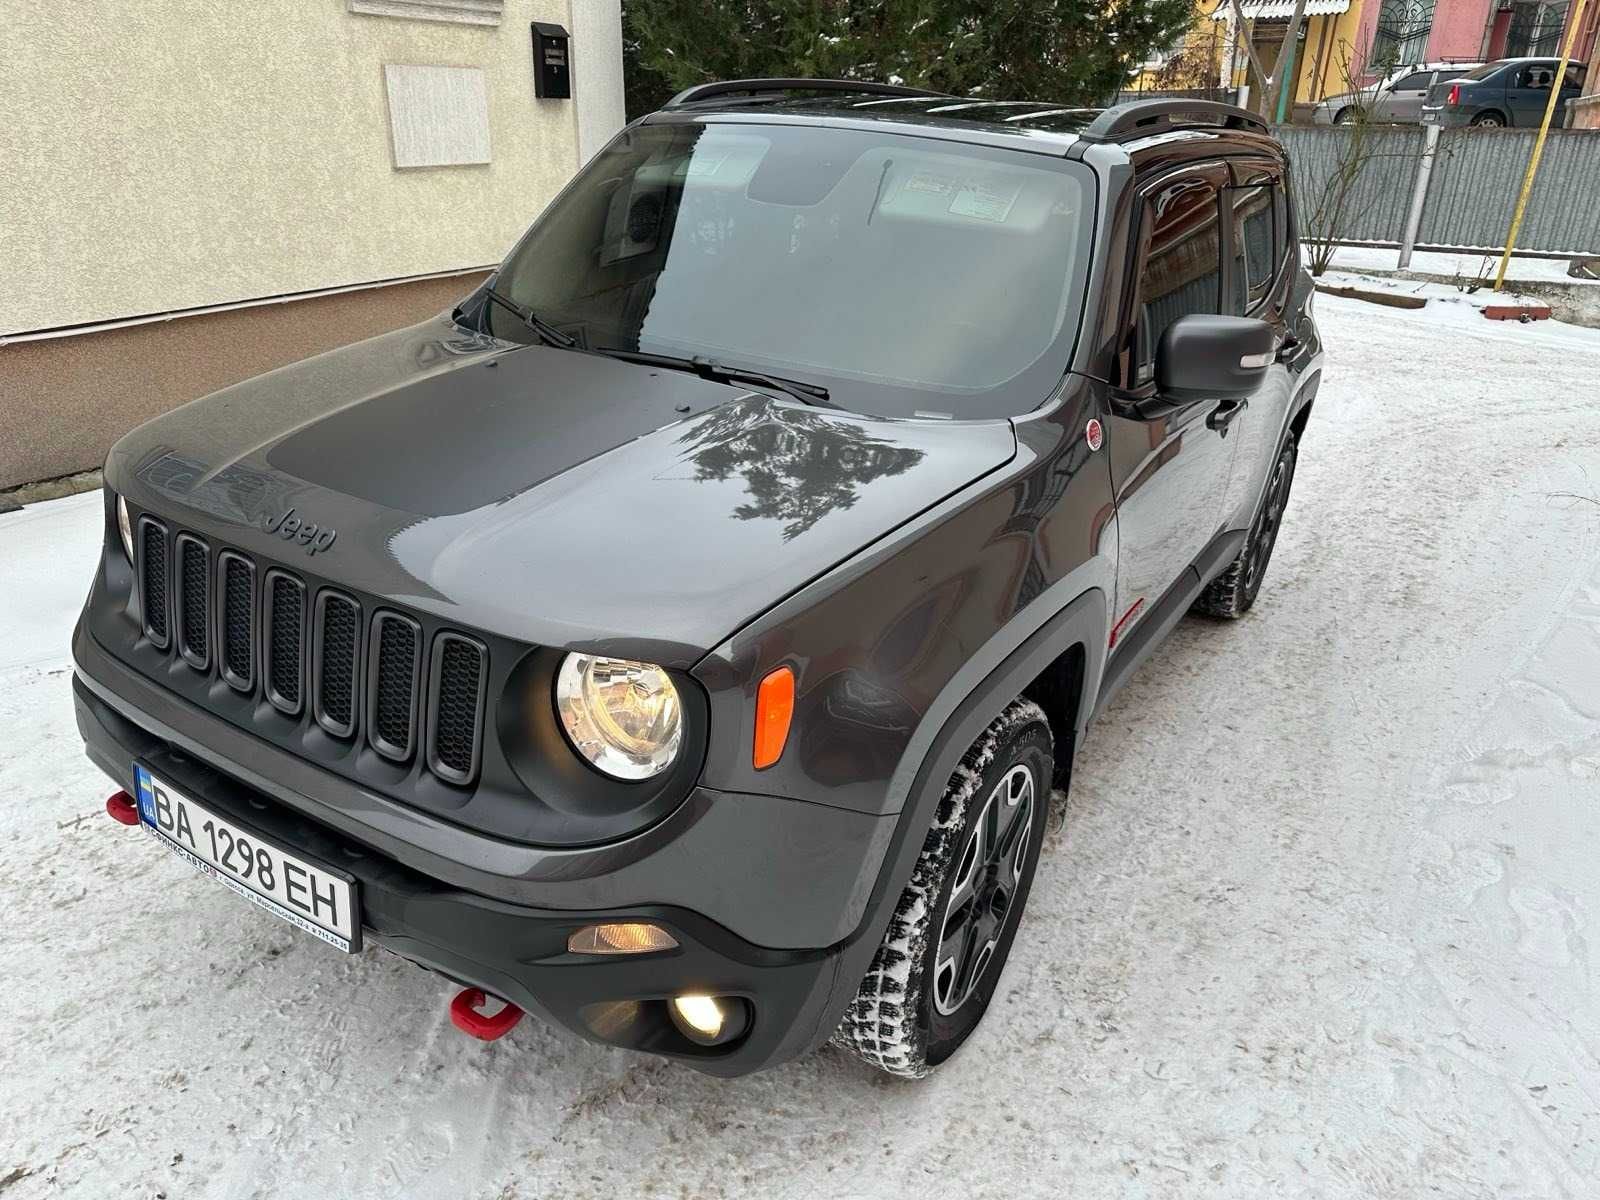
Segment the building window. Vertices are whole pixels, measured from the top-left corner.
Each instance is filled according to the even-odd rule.
[[[1424,60],[1434,18],[1435,0],[1383,0],[1374,34],[1373,46],[1369,64],[1370,70],[1386,73],[1394,67],[1416,64]]]
[[[1562,34],[1565,28],[1569,5],[1567,0],[1555,0],[1555,2],[1518,3],[1513,10],[1507,34],[1505,57],[1542,56],[1553,56],[1559,53]]]
[[[348,0],[348,11],[359,14],[495,26],[501,23],[505,0]]]

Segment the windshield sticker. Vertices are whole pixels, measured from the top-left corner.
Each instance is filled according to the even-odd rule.
[[[690,177],[701,177],[715,175],[727,161],[732,152],[731,148],[719,154],[715,153],[696,152],[691,158],[680,164],[675,174]]]
[[[948,210],[951,214],[999,223],[1007,220],[1022,188],[1021,181],[998,181],[991,179],[968,179],[951,202]]]
[[[904,190],[941,195],[947,195],[956,190],[957,183],[953,179],[925,173],[918,173],[907,179],[903,185]]]

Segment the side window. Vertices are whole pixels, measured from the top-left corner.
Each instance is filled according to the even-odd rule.
[[[1552,87],[1554,71],[1548,66],[1532,66],[1523,69],[1517,78],[1516,87],[1541,90],[1548,90]]]
[[[1189,178],[1162,190],[1149,204],[1144,222],[1148,237],[1139,279],[1138,344],[1138,378],[1142,383],[1153,372],[1154,352],[1165,329],[1182,316],[1199,313],[1214,314],[1221,311],[1221,248],[1218,189],[1208,180]]]
[[[1233,189],[1229,192],[1233,217],[1233,240],[1234,262],[1231,280],[1233,294],[1229,312],[1239,315],[1253,310],[1268,294],[1282,255],[1284,236],[1276,231],[1277,221],[1273,186],[1251,186]]]
[[[1396,81],[1391,90],[1395,92],[1409,92],[1425,90],[1429,86],[1431,79],[1431,71],[1420,71],[1411,73]]]

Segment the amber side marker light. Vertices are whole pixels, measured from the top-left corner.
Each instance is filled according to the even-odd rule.
[[[619,955],[649,953],[675,948],[679,943],[669,932],[654,924],[642,922],[616,922],[588,926],[571,934],[568,940],[569,953],[592,955]]]
[[[756,769],[763,769],[776,763],[783,753],[793,716],[795,689],[795,678],[792,670],[787,666],[774,669],[761,680],[757,695],[755,730],[753,748],[753,764]]]

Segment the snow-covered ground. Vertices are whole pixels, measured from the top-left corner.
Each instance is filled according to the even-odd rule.
[[[1415,252],[1408,268],[1413,273],[1463,277],[1469,280],[1486,278],[1492,281],[1498,269],[1500,253],[1492,251],[1484,253]],[[1511,283],[1553,282],[1575,284],[1596,284],[1600,281],[1568,275],[1570,260],[1514,257],[1508,265],[1507,278]],[[1335,249],[1331,266],[1336,270],[1358,273],[1371,272],[1389,272],[1398,270],[1398,249],[1345,246]]]
[[[493,1046],[465,1039],[447,1023],[443,983],[377,951],[349,959],[237,899],[101,815],[107,784],[81,755],[71,711],[66,638],[96,550],[98,498],[76,497],[0,517],[0,783],[9,829],[1,844],[0,1197],[138,1198],[885,1197],[1593,1197],[1600,1193],[1600,1007],[1595,962],[1600,883],[1600,332],[1494,323],[1434,306],[1415,314],[1324,297],[1317,302],[1331,357],[1275,560],[1255,612],[1233,625],[1186,621],[1089,735],[1062,825],[1051,836],[1011,964],[984,1027],[959,1057],[920,1085],[882,1079],[831,1052],[732,1083],[572,1041],[529,1020]]]

